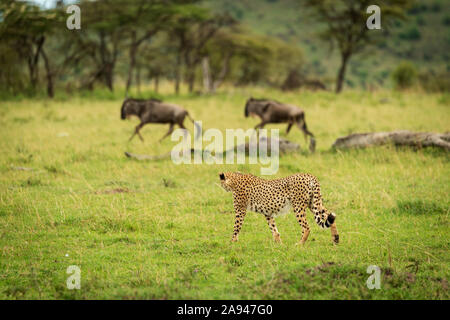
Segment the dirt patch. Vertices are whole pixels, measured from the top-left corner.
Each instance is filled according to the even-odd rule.
[[[336,264],[333,262],[326,262],[321,265],[306,270],[305,273],[309,275],[315,275],[319,273],[324,273],[328,272],[328,268]]]
[[[414,283],[415,281],[415,274],[410,273],[406,272],[405,275],[405,281],[409,282],[410,283]]]
[[[447,214],[449,209],[444,206],[441,206],[440,202],[435,201],[431,201],[415,200],[411,201],[397,201],[397,207],[393,208],[393,212],[400,214],[416,215],[433,214]]]
[[[129,189],[125,188],[113,188],[115,189],[111,189],[96,191],[95,194],[114,194],[123,193],[127,193],[132,192]]]

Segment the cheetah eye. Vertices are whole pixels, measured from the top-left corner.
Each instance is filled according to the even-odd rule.
[[[219,176],[221,180],[225,180],[225,175],[222,173],[220,173]]]

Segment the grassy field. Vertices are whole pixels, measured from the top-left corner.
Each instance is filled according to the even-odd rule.
[[[244,118],[243,109],[247,96],[268,96],[304,107],[309,128],[317,137],[318,151],[312,155],[305,151],[280,158],[280,170],[273,178],[306,171],[317,176],[321,182],[325,205],[336,212],[341,244],[333,247],[329,230],[319,230],[308,211],[308,217],[312,230],[306,246],[298,246],[301,230],[292,213],[276,220],[284,244],[274,243],[265,219],[252,212],[247,214],[238,243],[230,243],[234,218],[231,195],[217,186],[219,172],[237,170],[260,175],[260,165],[175,165],[169,160],[139,162],[125,158],[124,151],[151,154],[167,153],[175,143],[167,139],[160,144],[156,141],[167,131],[167,126],[149,125],[143,128],[144,144],[137,139],[126,142],[138,120],[120,121],[120,100],[100,100],[81,98],[60,101],[28,100],[0,103],[0,299],[178,299],[449,299],[449,212],[450,170],[448,154],[437,149],[413,150],[384,147],[344,152],[330,151],[330,146],[337,137],[354,132],[403,129],[442,132],[450,129],[450,96],[386,92],[346,92],[338,96],[331,93],[313,93],[287,94],[276,91],[249,88],[229,91],[212,96],[171,96],[166,99],[184,105],[196,119],[202,120],[204,128],[248,128],[256,124],[258,120]],[[66,289],[66,268],[75,264],[81,268],[81,290]],[[366,285],[368,265],[377,265],[382,269],[381,290],[369,290]],[[294,128],[288,138],[305,146],[303,135]],[[272,125],[267,128],[280,128],[283,137],[285,126]]]

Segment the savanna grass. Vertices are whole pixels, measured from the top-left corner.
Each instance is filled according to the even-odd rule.
[[[231,195],[217,186],[219,172],[236,170],[260,175],[260,165],[175,165],[169,160],[141,162],[124,157],[124,151],[156,155],[168,152],[175,143],[167,139],[161,143],[156,142],[167,130],[167,126],[149,125],[143,128],[144,144],[137,139],[127,142],[137,121],[120,121],[120,99],[102,100],[82,97],[60,100],[25,100],[0,103],[0,299],[178,299],[449,299],[449,202],[450,170],[448,153],[433,149],[414,150],[389,146],[348,151],[331,151],[330,146],[337,137],[356,132],[402,130],[444,132],[449,130],[450,114],[447,96],[410,93],[349,91],[339,95],[331,93],[285,93],[257,88],[227,90],[212,96],[162,96],[187,108],[195,119],[202,120],[204,128],[251,128],[259,120],[244,117],[243,107],[248,96],[269,97],[298,105],[305,109],[308,127],[317,137],[317,152],[311,155],[306,151],[281,157],[278,174],[269,178],[282,177],[298,172],[309,172],[319,177],[326,206],[336,212],[341,244],[332,246],[329,230],[322,230],[314,223],[311,212],[307,216],[312,228],[310,238],[304,247],[298,246],[301,230],[293,214],[276,219],[284,244],[275,244],[264,219],[256,213],[248,213],[238,243],[230,243],[234,219]],[[377,265],[382,269],[381,289],[369,290],[366,285],[368,265]],[[81,268],[81,290],[68,290],[66,269],[71,264]],[[294,128],[287,138],[306,146],[302,133]],[[285,125],[269,125],[284,135]]]

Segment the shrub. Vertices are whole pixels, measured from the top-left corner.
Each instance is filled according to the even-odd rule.
[[[420,32],[417,27],[412,27],[407,30],[403,32],[399,35],[401,39],[408,40],[418,40],[422,37],[421,36]]]
[[[442,22],[445,26],[449,26],[450,24],[450,15],[448,15],[444,17],[442,21]]]
[[[419,76],[419,81],[421,86],[425,91],[432,92],[450,92],[450,74],[447,70],[436,74],[432,72],[421,73]]]
[[[405,89],[411,87],[415,82],[417,77],[417,73],[416,69],[412,63],[408,62],[402,62],[402,63],[398,65],[396,69],[393,71],[392,76],[395,86],[398,89]]]

